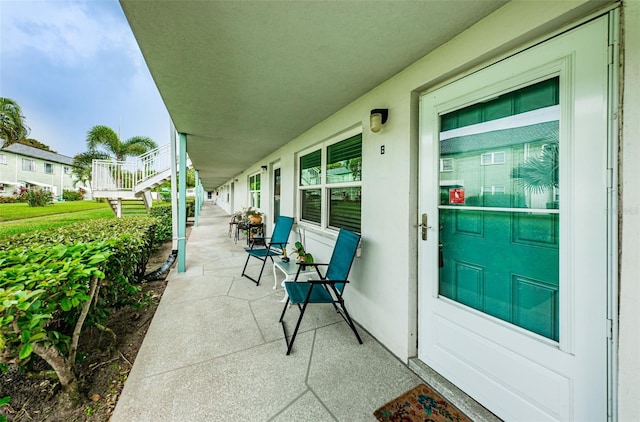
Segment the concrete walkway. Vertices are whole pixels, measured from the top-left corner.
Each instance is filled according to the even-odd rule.
[[[374,421],[374,410],[423,381],[415,373],[391,354],[364,330],[360,329],[364,345],[359,345],[349,328],[330,306],[310,306],[290,356],[285,355],[286,347],[278,320],[283,307],[281,286],[275,291],[271,262],[267,264],[259,287],[240,275],[246,258],[243,240],[236,244],[227,236],[229,215],[215,205],[206,203],[199,218],[199,225],[192,229],[186,248],[186,272],[178,274],[174,268],[168,278],[168,284],[112,417],[112,422],[160,421]],[[287,314],[288,326],[292,328],[299,311],[293,307]],[[254,264],[251,270],[258,274],[260,268]]]

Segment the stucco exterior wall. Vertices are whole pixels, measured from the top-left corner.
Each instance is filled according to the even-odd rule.
[[[7,196],[11,196],[18,185],[24,185],[25,181],[33,182],[50,186],[53,193],[55,186],[55,196],[62,196],[63,190],[73,190],[77,189],[73,185],[73,176],[70,170],[68,174],[64,174],[64,167],[71,169],[69,165],[65,164],[33,157],[25,156],[6,150],[1,150],[0,154],[4,155],[6,159],[6,164],[0,164],[0,182],[9,182],[16,183],[16,185],[6,186],[4,192],[0,192],[0,195]],[[35,165],[34,171],[27,171],[22,169],[22,162],[23,158],[33,160]],[[53,173],[45,173],[44,166],[46,162],[53,166]]]
[[[640,2],[632,0],[623,3],[623,42],[624,46],[623,65],[622,128],[620,150],[621,169],[620,176],[621,187],[620,216],[621,220],[620,225],[621,240],[620,247],[619,334],[618,373],[618,421],[640,421],[640,253],[640,168],[638,164],[640,157],[640,144],[639,140],[640,128],[640,55]]]
[[[362,127],[363,151],[362,225],[363,240],[361,256],[356,258],[351,274],[352,283],[346,293],[352,316],[404,362],[416,355],[417,345],[417,220],[418,110],[417,103],[418,93],[487,65],[549,35],[595,7],[594,2],[569,1],[565,2],[545,2],[543,8],[539,2],[512,2],[368,93],[301,135],[239,176],[235,188],[235,210],[247,204],[246,178],[265,164],[280,161],[282,176],[281,214],[296,216],[296,153],[354,127]],[[304,230],[307,248],[321,259],[330,255],[334,239],[330,234],[314,232],[311,228]],[[389,108],[389,120],[381,132],[374,134],[368,128],[369,111],[374,108]],[[271,210],[271,168],[262,180],[263,210]],[[385,154],[380,153],[381,145],[385,145]]]
[[[549,2],[516,2],[508,4],[441,47],[304,133],[239,176],[234,199],[236,210],[247,203],[246,177],[264,165],[279,162],[282,174],[281,214],[296,216],[296,153],[351,128],[361,127],[363,136],[362,253],[356,260],[351,274],[352,284],[347,288],[348,305],[353,318],[402,360],[406,361],[416,354],[417,320],[417,236],[418,98],[419,94],[488,65],[517,51],[551,36],[609,2],[577,1]],[[640,132],[640,47],[640,0],[623,1],[621,19],[623,30],[621,87],[622,123],[619,142],[620,223],[619,250],[619,330],[617,354],[617,405],[614,410],[619,421],[640,420],[640,357],[637,352],[640,348],[640,281],[640,168],[640,144],[637,137]],[[305,235],[308,249],[321,259],[329,256],[333,243],[333,236],[306,230]],[[368,128],[368,114],[372,108],[389,108],[389,120],[381,132],[373,135]],[[263,208],[268,214],[271,209],[271,166],[263,178]],[[380,153],[381,145],[385,145],[385,154]]]

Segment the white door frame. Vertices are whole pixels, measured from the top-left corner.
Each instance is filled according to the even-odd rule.
[[[556,359],[555,368],[576,365],[570,357],[581,353],[590,346],[584,342],[585,333],[575,332],[586,329],[580,325],[589,308],[598,309],[598,318],[589,327],[602,341],[602,367],[591,381],[603,381],[608,385],[602,398],[606,410],[608,400],[615,392],[613,375],[607,375],[615,366],[615,343],[612,327],[615,313],[617,268],[615,256],[617,251],[615,175],[617,162],[615,128],[608,124],[615,109],[614,98],[603,96],[609,103],[607,116],[590,116],[598,122],[600,132],[604,123],[606,143],[599,143],[599,151],[581,149],[580,140],[588,136],[593,127],[573,126],[575,112],[589,112],[586,106],[575,102],[589,100],[588,94],[581,91],[592,85],[574,86],[582,78],[591,79],[590,84],[608,84],[617,89],[617,71],[613,66],[598,77],[581,75],[573,78],[576,72],[587,72],[590,60],[595,60],[595,66],[601,66],[602,52],[593,53],[594,58],[583,60],[588,54],[576,55],[571,49],[571,37],[583,33],[582,28],[599,26],[590,36],[601,44],[602,32],[607,33],[608,19],[603,17],[580,28],[423,96],[421,101],[420,144],[420,213],[426,212],[430,217],[428,235],[432,241],[419,241],[419,358],[457,384],[473,391],[481,403],[491,403],[490,394],[483,396],[482,373],[474,379],[458,379],[452,364],[464,364],[464,357],[439,365],[438,358],[430,356],[441,335],[446,337],[445,328],[451,330],[475,324],[487,339],[500,339],[507,342],[503,344],[483,339],[473,346],[485,347],[487,351],[520,362],[518,366],[528,368],[519,374],[502,374],[513,382],[496,381],[495,388],[502,388],[505,398],[522,401],[514,406],[499,406],[489,409],[506,418],[518,418],[518,406],[533,406],[522,414],[539,415],[550,420],[566,420],[586,417],[574,403],[575,396],[584,397],[589,386],[579,385],[560,371],[540,374],[545,371],[537,366],[551,359]],[[441,114],[529,83],[538,76],[551,75],[560,74],[562,83],[570,83],[562,88],[563,115],[561,119],[561,169],[574,169],[575,162],[602,169],[603,163],[608,169],[587,181],[573,174],[561,174],[562,197],[561,214],[561,276],[564,280],[561,291],[561,338],[555,347],[565,355],[554,353],[554,343],[535,338],[522,340],[527,335],[503,322],[480,318],[475,313],[439,299],[437,289],[438,266],[434,264],[437,255],[437,200],[422,195],[425,186],[437,184],[439,167],[434,164],[434,157],[438,157],[438,125],[426,121],[425,113]],[[520,399],[518,386],[523,384],[516,378],[539,376],[538,382],[548,387],[546,399],[556,401],[549,409],[535,410],[536,405]],[[602,276],[608,285],[602,287],[600,301],[587,297],[574,299],[581,291],[581,281],[594,276],[594,267],[598,277]],[[586,271],[577,257],[589,256],[591,244],[606,261],[597,263]],[[429,325],[429,321],[442,317],[442,307],[455,314],[455,324]],[[581,230],[590,230],[595,225],[599,227],[590,243]],[[487,72],[502,73],[494,82],[483,82]],[[611,34],[617,31],[617,11],[612,16]],[[488,364],[498,372],[504,360]],[[456,96],[450,87],[457,83],[462,94]],[[521,358],[535,351],[537,361]],[[424,112],[425,100],[434,104],[429,112]],[[597,189],[597,198],[590,201],[586,196],[592,197],[590,189]],[[448,353],[446,346],[439,352],[441,357]],[[556,47],[564,52],[554,57]],[[528,59],[530,71],[523,71]],[[601,415],[591,414],[591,418],[602,419]],[[602,207],[593,208],[593,200]],[[571,244],[566,239],[580,240]],[[429,155],[432,161],[423,162]],[[518,65],[510,69],[512,61]],[[580,98],[573,98],[578,90]],[[492,388],[484,383],[485,390]]]

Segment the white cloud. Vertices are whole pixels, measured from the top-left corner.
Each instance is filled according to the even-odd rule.
[[[42,1],[3,1],[1,6],[2,10],[2,41],[0,47],[3,54],[22,54],[26,51],[36,51],[55,65],[67,67],[75,66],[85,61],[98,57],[101,51],[114,49],[125,52],[137,66],[141,65],[140,55],[126,22],[114,13],[122,14],[120,7],[116,0],[88,1],[51,0]]]
[[[151,137],[160,144],[168,143],[168,115],[117,0],[50,0],[44,1],[0,0],[0,60],[2,67],[0,74],[0,95],[15,99],[21,106],[31,129],[31,136],[63,154],[71,156],[86,150],[86,132],[96,124],[105,124],[115,129],[121,126],[123,138],[139,135]]]

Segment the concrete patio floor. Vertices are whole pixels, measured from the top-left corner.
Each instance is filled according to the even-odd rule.
[[[167,286],[111,419],[112,422],[157,421],[374,421],[373,411],[421,382],[424,378],[474,420],[498,420],[444,380],[416,362],[406,366],[359,326],[364,345],[360,345],[346,324],[331,306],[310,306],[289,357],[278,320],[283,307],[281,286],[275,291],[271,262],[267,264],[259,286],[240,275],[246,258],[243,239],[236,244],[227,236],[229,216],[216,205],[207,203],[200,214],[198,226],[192,229],[186,248],[186,272],[178,274],[175,268],[170,273]],[[288,327],[293,327],[299,311],[292,307],[287,314]],[[253,260],[252,275],[259,272],[259,261]]]

